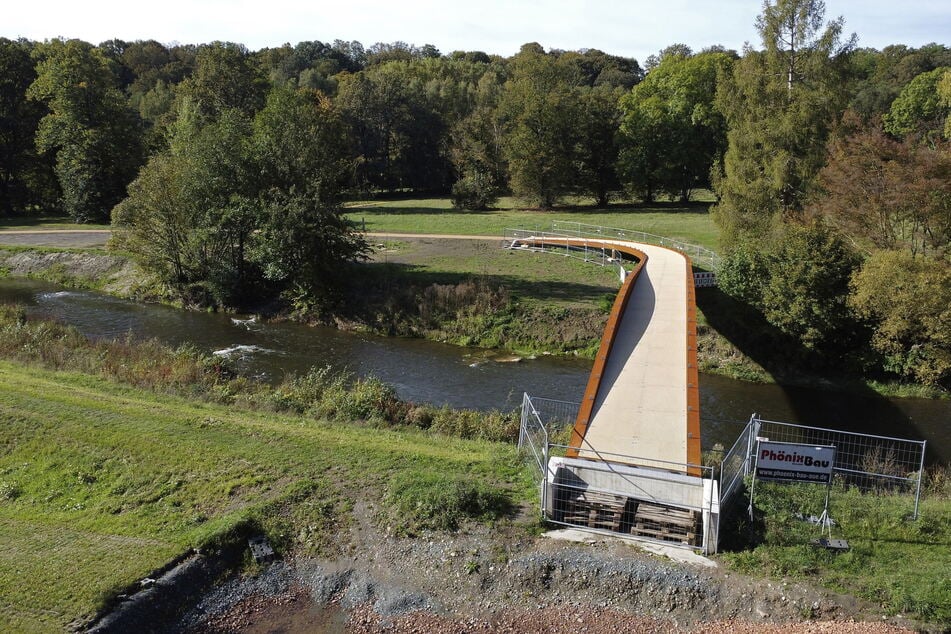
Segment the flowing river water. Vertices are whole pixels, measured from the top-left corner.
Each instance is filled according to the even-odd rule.
[[[577,402],[581,399],[592,363],[588,360],[548,356],[513,362],[510,356],[415,339],[387,338],[291,323],[258,323],[248,317],[185,311],[159,305],[141,304],[93,292],[68,290],[43,283],[19,279],[0,279],[0,301],[21,303],[32,314],[48,316],[70,324],[90,338],[140,337],[158,339],[172,346],[189,343],[206,352],[223,355],[238,372],[278,383],[285,375],[305,373],[310,367],[328,365],[360,375],[373,375],[393,386],[403,399],[461,408],[512,410],[520,405],[523,391],[535,396]],[[729,448],[754,411],[766,419],[928,441],[928,462],[951,462],[951,400],[887,399],[873,394],[859,395],[812,389],[746,383],[712,375],[700,375],[702,445],[705,450],[720,442]]]

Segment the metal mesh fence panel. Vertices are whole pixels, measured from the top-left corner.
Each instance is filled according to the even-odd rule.
[[[744,478],[750,471],[750,456],[755,438],[753,434],[753,425],[751,421],[742,431],[731,449],[725,454],[720,465],[719,482],[719,490],[721,513],[725,512],[725,507],[731,503],[735,494],[739,491],[743,484]]]
[[[857,489],[861,491],[905,496],[914,503],[913,517],[917,518],[926,442],[835,430],[764,420],[754,417],[749,428],[755,438],[763,438],[772,441],[835,446],[836,452],[832,484]]]

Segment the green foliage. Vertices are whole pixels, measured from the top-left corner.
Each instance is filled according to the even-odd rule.
[[[852,346],[857,325],[847,304],[850,277],[859,265],[858,257],[840,235],[821,222],[809,225],[789,225],[770,243],[745,243],[736,247],[724,260],[718,273],[718,283],[724,292],[761,312],[769,324],[793,340],[806,351],[823,353],[829,362],[841,361],[840,354]]]
[[[946,120],[951,113],[951,107],[942,101],[938,87],[943,78],[951,69],[943,67],[916,76],[901,92],[883,118],[885,130],[896,137],[901,137],[914,132],[932,138],[941,134]]]
[[[37,154],[34,139],[36,130],[46,110],[39,102],[27,99],[27,90],[37,77],[31,55],[32,44],[24,40],[14,41],[0,37],[0,149],[0,209],[0,216],[20,215],[36,210],[48,210],[56,205],[58,194],[51,163]]]
[[[726,294],[751,306],[762,306],[764,291],[770,279],[770,259],[765,247],[752,243],[745,243],[734,247],[723,260],[717,273],[717,285]]]
[[[648,202],[661,194],[687,201],[693,189],[710,187],[709,177],[714,162],[721,157],[726,147],[726,131],[723,117],[712,107],[718,76],[725,77],[734,61],[726,53],[705,53],[694,56],[665,55],[659,65],[652,69],[645,79],[621,100],[622,117],[620,129],[623,148],[621,158],[626,186]]]
[[[417,469],[400,473],[388,483],[385,500],[391,507],[387,517],[391,527],[398,533],[414,533],[421,530],[457,530],[462,522],[468,519],[495,520],[509,515],[514,507],[509,494],[497,487],[465,477],[447,475],[443,473]]]
[[[168,151],[153,157],[130,188],[130,197],[117,208],[113,219],[119,230],[116,241],[190,303],[238,305],[287,289],[300,301],[309,305],[321,301],[338,283],[344,271],[341,265],[362,255],[366,245],[339,213],[337,198],[346,166],[340,122],[327,101],[313,91],[278,88],[269,96],[268,103],[251,121],[237,109],[218,109],[214,120],[188,97],[181,100]],[[263,286],[263,279],[275,284],[268,289]]]
[[[857,256],[840,235],[820,223],[805,227],[789,226],[784,232],[771,256],[768,281],[763,288],[762,303],[767,320],[782,332],[797,339],[807,351],[822,351],[833,357],[837,351],[850,349],[853,339],[854,321],[847,304],[850,277],[859,264]]]
[[[198,114],[203,121],[215,120],[227,111],[235,110],[249,118],[261,108],[267,85],[252,64],[250,54],[243,44],[216,41],[199,47],[196,53],[194,70],[177,88],[176,93],[179,99],[190,102],[195,105]]]
[[[885,356],[887,369],[927,384],[948,386],[951,379],[951,313],[951,267],[945,258],[915,257],[905,252],[876,251],[865,263],[853,278],[853,293],[849,301],[858,313],[873,323],[874,332],[872,343],[875,349]]]
[[[509,167],[510,188],[516,195],[544,209],[549,209],[571,190],[575,172],[573,163],[577,133],[575,125],[580,118],[579,105],[579,75],[569,66],[559,64],[557,59],[530,45],[525,45],[512,61],[512,74],[501,97],[500,108],[506,128],[504,151]]]
[[[949,111],[945,121],[944,132],[945,139],[951,139],[951,70],[947,70],[943,75],[938,84],[937,89],[941,100],[941,104]]]
[[[494,205],[498,198],[498,190],[490,174],[482,172],[470,172],[463,176],[452,185],[452,199],[453,207],[462,210],[485,210]]]
[[[135,115],[128,109],[123,95],[118,89],[109,62],[100,50],[82,41],[55,39],[36,46],[32,54],[37,61],[35,80],[28,90],[29,98],[45,103],[50,112],[40,122],[36,135],[37,148],[42,152],[56,154],[56,173],[63,196],[63,207],[78,223],[106,219],[112,207],[125,196],[125,187],[141,163],[141,143]]]
[[[840,43],[843,23],[840,19],[823,26],[824,4],[813,0],[779,0],[775,3],[766,3],[757,24],[765,49],[761,52],[749,50],[717,84],[716,106],[726,119],[728,144],[721,172],[714,184],[720,200],[715,216],[729,245],[742,241],[744,236],[762,237],[770,231],[775,218],[796,215],[801,211],[814,178],[824,161],[826,136],[844,107],[846,98],[844,78],[848,56],[855,39]]]

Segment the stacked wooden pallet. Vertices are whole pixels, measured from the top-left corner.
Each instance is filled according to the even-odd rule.
[[[638,504],[631,529],[631,533],[635,535],[696,546],[699,545],[698,538],[701,534],[699,523],[699,514],[693,511],[651,504],[642,502]]]
[[[581,491],[572,491],[567,497],[563,519],[567,523],[595,528],[619,531],[621,526],[628,503],[628,497],[595,491],[583,490]]]

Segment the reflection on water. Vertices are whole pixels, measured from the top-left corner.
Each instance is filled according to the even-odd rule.
[[[392,385],[403,399],[464,408],[511,409],[520,406],[522,393],[574,402],[581,401],[591,362],[572,358],[543,357],[515,362],[509,357],[495,357],[489,352],[412,339],[384,338],[292,323],[259,323],[253,318],[184,311],[157,305],[145,305],[91,292],[69,291],[32,281],[8,279],[0,281],[0,301],[20,302],[32,313],[55,317],[93,338],[153,337],[171,345],[191,344],[205,352],[222,356],[239,372],[276,383],[289,374],[302,374],[311,367],[328,365],[364,376],[373,375]],[[756,385],[704,374],[700,381],[703,446],[707,449],[717,442],[731,445],[753,412],[766,419],[884,435],[928,440],[929,460],[951,460],[951,402],[919,399],[887,399],[773,385]]]

